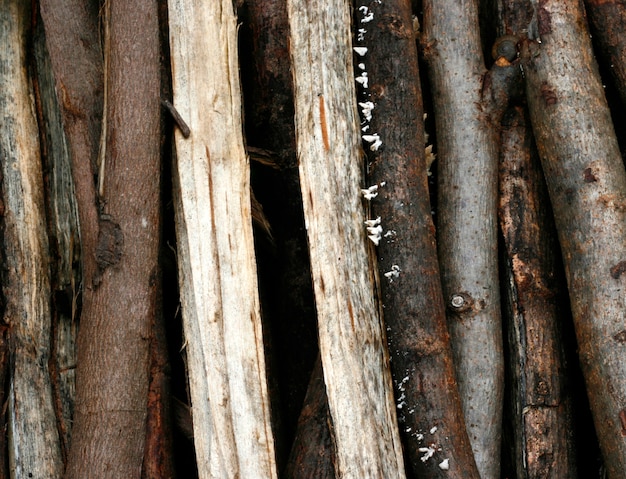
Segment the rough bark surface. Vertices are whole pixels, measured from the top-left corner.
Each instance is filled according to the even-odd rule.
[[[320,350],[337,454],[336,472],[338,477],[404,477],[402,453],[397,427],[391,380],[383,333],[374,298],[373,281],[363,222],[366,218],[359,192],[363,185],[360,140],[353,75],[349,3],[342,1],[313,1],[289,0],[288,5],[290,24],[290,40],[295,96],[296,137],[305,220],[308,234],[312,273],[318,316]]]
[[[97,244],[93,250],[83,249],[84,257],[95,256],[97,268],[93,276],[84,276],[84,303],[78,342],[77,391],[73,435],[66,473],[67,477],[140,477],[143,457],[148,383],[150,325],[156,311],[158,276],[157,262],[160,226],[159,186],[160,169],[159,140],[160,106],[159,47],[157,5],[151,0],[136,3],[109,1],[104,17],[106,36],[106,84],[109,91],[105,114],[108,127],[104,137],[99,178],[100,194],[91,198],[92,203],[98,200],[99,211]],[[72,161],[86,161],[83,156]]]
[[[528,30],[535,34],[524,42],[523,54],[527,96],[532,124],[554,211],[567,279],[581,363],[596,428],[609,478],[626,477],[626,332],[624,325],[626,266],[626,176],[591,46],[581,4],[577,1],[548,1],[536,4],[536,27]]]
[[[174,189],[181,298],[188,361],[195,445],[200,477],[277,477],[266,379],[250,207],[249,164],[244,147],[243,138],[237,48],[237,22],[232,1],[201,2],[176,0],[169,2],[170,37],[173,78],[174,104],[190,127],[191,135],[187,140],[176,132],[176,159],[174,169]]]
[[[367,185],[376,187],[376,196],[371,199],[371,218],[374,223],[368,229],[379,242],[376,253],[381,285],[381,299],[390,351],[398,415],[406,456],[416,477],[436,477],[479,478],[465,426],[453,363],[440,278],[434,227],[431,214],[424,149],[423,109],[410,1],[401,0],[380,2],[367,0],[357,2],[356,28],[358,45],[369,48],[363,57],[357,56],[357,75],[367,73],[368,85],[361,91],[362,127],[365,135],[379,135],[382,145],[366,141],[368,164]]]
[[[510,356],[508,367],[510,371],[515,467],[518,478],[577,477],[573,436],[572,399],[567,379],[568,373],[564,357],[562,327],[568,313],[562,302],[563,298],[558,283],[556,234],[546,188],[538,158],[533,154],[532,133],[521,106],[507,111],[503,124],[500,158],[500,196],[499,215],[506,256],[505,274],[507,281],[503,286]]]
[[[2,119],[0,126],[0,166],[2,182],[2,240],[4,248],[3,288],[4,310],[3,322],[9,327],[8,339],[11,352],[11,375],[8,402],[8,440],[10,475],[14,477],[61,477],[63,464],[54,408],[51,379],[49,369],[51,319],[50,304],[50,278],[39,139],[28,69],[27,45],[30,34],[30,5],[25,2],[5,0],[0,3],[0,44],[5,46],[0,53],[0,108]]]
[[[497,154],[499,118],[498,111],[491,111],[490,81],[485,69],[479,35],[477,2],[469,0],[459,2],[433,1],[424,1],[424,53],[428,64],[435,109],[438,161],[438,246],[444,296],[448,310],[448,322],[466,424],[479,472],[484,479],[499,477],[502,405],[503,395],[503,359],[497,260]]]

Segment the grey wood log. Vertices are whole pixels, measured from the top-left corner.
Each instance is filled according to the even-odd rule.
[[[3,320],[9,326],[13,360],[9,397],[9,457],[11,478],[34,477],[56,478],[61,476],[63,468],[48,365],[50,353],[50,287],[48,245],[43,194],[43,185],[38,132],[28,72],[27,45],[29,41],[30,3],[21,1],[1,0],[0,6],[0,66],[0,167],[2,174],[2,198],[4,205],[3,230],[4,260],[3,295],[6,302]]]
[[[368,255],[368,241],[364,223],[366,219],[360,192],[363,187],[363,167],[352,62],[350,4],[343,0],[320,1],[288,0],[291,33],[290,40],[295,97],[296,138],[305,220],[308,235],[312,274],[318,315],[320,349],[336,451],[336,473],[339,478],[391,477],[400,479],[405,475],[384,337],[374,298],[373,271]]]
[[[237,20],[231,0],[204,2],[196,0],[170,0],[169,5],[170,38],[173,75],[174,105],[191,129],[191,136],[186,140],[177,130],[174,188],[181,298],[193,413],[194,440],[200,478],[268,478],[277,477],[268,399],[250,208],[249,161],[244,149],[237,49]]]
[[[626,477],[626,326],[624,315],[626,302],[626,174],[593,52],[581,2],[548,0],[537,4],[522,50],[530,116],[553,208],[563,257],[579,351],[579,356],[600,445],[609,477],[613,479]]]
[[[498,119],[488,108],[483,89],[488,90],[478,22],[478,2],[474,0],[450,1],[425,0],[424,5],[424,51],[428,63],[434,102],[437,138],[438,172],[438,213],[437,232],[443,291],[448,310],[448,323],[467,429],[479,472],[483,479],[499,478],[500,460],[501,424],[504,380],[499,285],[497,263],[497,204]]]

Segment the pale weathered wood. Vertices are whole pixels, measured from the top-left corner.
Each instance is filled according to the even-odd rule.
[[[294,80],[296,133],[305,219],[308,233],[311,263],[318,317],[320,348],[337,456],[336,471],[339,478],[389,477],[400,478],[405,476],[387,355],[373,293],[373,275],[368,255],[364,210],[359,189],[364,187],[352,59],[349,2],[343,0],[323,1],[288,0],[291,35],[290,42]]]
[[[3,294],[6,304],[3,320],[9,325],[13,357],[9,398],[9,456],[12,477],[60,477],[63,469],[47,361],[50,354],[50,285],[46,228],[38,133],[27,70],[28,60],[27,51],[30,17],[29,2],[3,0],[0,4],[0,51],[0,118],[0,163],[4,209],[4,262]]]
[[[170,35],[173,76],[174,104],[192,131],[188,140],[176,132],[176,158],[174,170],[176,223],[179,253],[180,285],[184,328],[188,351],[189,378],[193,411],[194,440],[200,477],[240,478],[276,478],[276,469],[268,399],[250,209],[249,164],[243,144],[240,85],[238,74],[237,39],[237,21],[231,0],[204,2],[196,0],[171,0],[169,4]]]

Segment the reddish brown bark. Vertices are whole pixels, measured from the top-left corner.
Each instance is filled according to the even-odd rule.
[[[149,328],[155,312],[158,281],[157,256],[159,225],[159,59],[156,3],[148,0],[142,3],[110,2],[110,42],[108,80],[107,135],[102,197],[97,199],[94,178],[99,130],[98,126],[102,87],[97,16],[95,6],[77,2],[42,2],[42,10],[71,154],[79,208],[83,257],[83,306],[79,342],[75,420],[67,470],[67,477],[139,477],[142,465],[148,382],[148,348]]]
[[[371,217],[374,221],[368,231],[380,241],[376,252],[380,276],[382,305],[389,345],[398,415],[407,459],[416,477],[451,477],[462,478],[479,477],[465,426],[453,363],[440,280],[434,229],[427,185],[427,168],[424,157],[424,141],[423,110],[410,1],[396,0],[382,3],[375,1],[358,1],[356,19],[357,45],[369,47],[364,57],[356,57],[356,76],[367,75],[369,85],[361,93],[362,126],[366,129],[364,135],[379,135],[382,145],[376,148],[375,143],[365,141],[368,163],[367,186],[375,185],[377,194],[371,201]]]

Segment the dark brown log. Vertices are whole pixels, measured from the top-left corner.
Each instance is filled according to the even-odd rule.
[[[503,287],[510,356],[508,367],[511,383],[511,410],[516,478],[523,479],[552,477],[577,478],[575,449],[573,439],[572,397],[568,375],[572,371],[566,367],[562,332],[563,320],[567,318],[567,312],[562,304],[564,291],[559,283],[556,234],[542,171],[533,147],[530,126],[526,120],[523,106],[508,109],[503,122],[500,156],[500,196],[499,215],[505,250],[505,283]]]
[[[626,360],[624,318],[626,306],[625,286],[626,214],[626,175],[593,53],[580,1],[546,1],[536,3],[535,26],[529,27],[529,37],[523,43],[522,54],[526,76],[526,90],[532,124],[553,207],[563,257],[579,351],[579,356],[600,445],[609,477],[613,479],[626,477]]]
[[[381,300],[388,338],[398,415],[407,459],[416,477],[435,477],[479,478],[465,426],[453,363],[440,279],[434,228],[429,198],[424,148],[423,110],[410,1],[404,0],[379,2],[375,0],[359,0],[357,4],[356,26],[358,46],[368,47],[366,55],[356,58],[356,75],[367,75],[369,85],[361,91],[362,128],[365,139],[377,134],[382,145],[366,141],[368,166],[367,185],[373,186],[369,232],[378,246],[376,253],[380,278]]]
[[[66,473],[68,478],[140,477],[144,448],[148,375],[149,330],[156,311],[158,279],[157,256],[160,226],[159,214],[160,158],[159,154],[160,90],[158,18],[156,1],[147,0],[139,3],[109,1],[104,15],[106,82],[107,87],[106,126],[99,175],[99,195],[90,197],[91,204],[98,200],[99,210],[97,244],[83,245],[84,257],[96,257],[96,270],[84,276],[84,304],[79,337],[76,404],[73,437]],[[73,157],[75,163],[87,159]],[[86,206],[79,202],[79,210]]]
[[[600,53],[609,68],[622,101],[622,106],[626,106],[626,3],[622,0],[585,0],[586,11],[595,42],[599,45]]]
[[[297,433],[284,474],[285,479],[335,479],[335,456],[333,448],[330,426],[330,418],[321,362],[319,357],[315,364],[310,380],[309,385],[300,417],[298,421]]]
[[[428,64],[435,109],[438,159],[438,247],[444,297],[447,302],[449,327],[466,423],[479,471],[483,478],[499,478],[503,380],[503,359],[497,260],[497,153],[499,137],[498,126],[508,100],[508,91],[519,73],[518,68],[503,57],[488,73],[485,68],[479,34],[477,1],[469,0],[460,2],[424,1],[424,32],[423,49]]]

